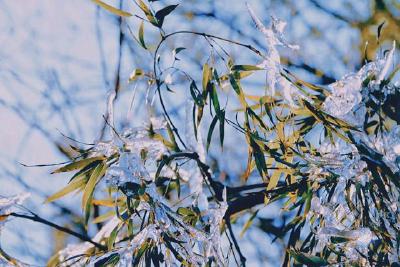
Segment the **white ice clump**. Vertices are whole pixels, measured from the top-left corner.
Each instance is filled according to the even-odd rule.
[[[70,244],[64,249],[58,252],[59,259],[61,267],[66,266],[64,267],[70,266],[77,267],[84,266],[88,266],[87,263],[89,259],[87,258],[88,251],[94,249],[94,244],[87,242],[83,242],[76,244]],[[99,243],[103,238],[108,238],[115,227],[117,227],[120,221],[117,217],[114,217],[108,221],[95,236],[92,241]],[[78,254],[80,256],[77,259]]]
[[[9,197],[4,197],[0,196],[0,230],[1,232],[2,227],[3,227],[6,220],[2,219],[1,217],[5,217],[15,210],[15,207],[22,204],[30,195],[30,193],[22,193],[17,195]]]
[[[30,193],[21,193],[19,194],[14,196],[6,197],[0,196],[0,238],[1,236],[1,232],[7,220],[9,214],[15,211],[15,208],[22,204],[29,196],[30,198]],[[0,266],[8,267],[9,266],[25,267],[30,266],[15,259],[6,257],[3,257],[1,247],[0,245]]]
[[[286,24],[287,23],[272,16],[271,17],[271,24],[269,28],[265,27],[247,2],[246,5],[251,17],[257,28],[264,36],[266,40],[266,46],[267,50],[262,63],[257,65],[259,67],[265,69],[267,73],[266,80],[267,86],[269,90],[267,93],[272,96],[275,95],[275,91],[279,91],[286,102],[293,107],[297,107],[294,101],[294,97],[306,98],[297,88],[281,74],[283,70],[281,63],[280,56],[277,46],[283,46],[295,50],[300,48],[296,45],[288,44],[284,38],[283,33]]]
[[[363,141],[371,148],[383,156],[383,161],[390,167],[393,172],[398,172],[400,169],[400,126],[395,124],[388,132],[380,133],[379,135],[370,137],[371,136],[363,136],[362,142]]]
[[[323,108],[326,112],[336,117],[344,119],[349,118],[345,116],[356,109],[363,99],[362,84],[365,79],[375,76],[376,80],[370,82],[365,93],[368,98],[370,90],[382,90],[379,86],[386,77],[393,61],[395,46],[395,41],[392,48],[389,52],[386,58],[379,58],[375,61],[366,64],[356,73],[352,73],[345,76],[340,80],[328,86],[331,92],[331,94],[324,101]],[[356,113],[360,113],[358,109]],[[357,119],[353,121],[357,122]]]

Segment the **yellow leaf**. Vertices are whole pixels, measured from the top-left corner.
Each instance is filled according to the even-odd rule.
[[[84,188],[83,187],[86,181],[85,176],[82,176],[78,179],[76,179],[74,180],[65,187],[59,191],[52,195],[46,199],[45,203],[48,203],[58,199],[78,189]]]
[[[132,14],[121,10],[107,4],[99,0],[91,0],[95,3],[106,10],[116,15],[123,17],[128,17],[132,16]]]
[[[87,183],[84,190],[82,197],[82,208],[88,207],[87,206],[88,202],[90,201],[93,195],[94,190],[99,178],[102,177],[106,170],[106,163],[102,163],[97,165],[95,169],[93,170]]]
[[[267,187],[267,191],[274,189],[277,185],[282,172],[279,170],[275,170],[271,177]]]
[[[95,218],[95,219],[91,222],[95,224],[103,222],[107,220],[111,217],[115,215],[115,210],[111,210],[111,211],[105,213]]]

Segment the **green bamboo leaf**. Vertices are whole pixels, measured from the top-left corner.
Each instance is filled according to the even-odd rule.
[[[112,231],[107,241],[107,244],[108,250],[112,250],[112,249],[114,246],[115,240],[116,240],[119,229],[119,225],[117,225]]]
[[[324,259],[320,257],[316,256],[308,255],[304,253],[291,250],[289,253],[298,263],[303,264],[307,266],[316,266],[314,267],[321,266],[326,266],[330,263]]]
[[[220,137],[220,144],[221,148],[223,148],[224,138],[224,133],[225,117],[225,110],[222,110],[221,115],[220,119],[219,117],[220,125],[219,123]]]
[[[192,115],[192,120],[194,132],[194,134],[197,141],[197,132],[196,117],[196,103],[193,104]]]
[[[158,27],[162,27],[165,17],[171,13],[178,5],[178,4],[174,5],[170,5],[156,12],[155,16],[158,22]]]
[[[132,16],[132,14],[116,8],[105,3],[99,0],[92,0],[93,2],[101,7],[106,10],[116,15],[123,17],[128,17]]]
[[[216,89],[216,87],[214,83],[212,83],[210,87],[211,87],[210,93],[210,97],[212,101],[213,106],[216,113],[219,118],[220,119],[221,119],[222,113],[220,107],[218,96]]]
[[[211,141],[212,135],[213,132],[215,127],[218,120],[218,116],[215,116],[212,121],[210,125],[209,131],[208,131],[206,147],[207,151],[208,151]]]
[[[234,71],[253,71],[262,70],[264,69],[253,65],[235,65],[231,67],[231,70]]]
[[[80,169],[96,161],[100,161],[105,159],[105,157],[103,156],[100,156],[96,157],[88,158],[73,162],[58,169],[54,170],[51,174],[57,173],[68,172],[75,170]]]
[[[253,155],[255,159],[256,166],[261,176],[261,177],[265,177],[267,174],[267,166],[265,160],[265,158],[260,146],[255,142],[253,138],[250,138],[250,147],[251,145]]]
[[[46,203],[52,202],[74,191],[83,188],[86,182],[86,178],[85,180],[84,177],[80,177],[82,178],[76,179],[74,180],[65,187],[59,191],[47,198],[45,202]]]
[[[194,101],[197,105],[202,106],[204,105],[204,102],[201,95],[200,91],[198,89],[196,84],[194,80],[193,80],[190,85],[190,92],[192,97]]]
[[[120,258],[120,256],[118,252],[115,252],[105,257],[100,259],[101,260],[97,260],[94,266],[114,266],[119,262]]]
[[[142,20],[139,28],[139,39],[141,46],[145,49],[147,49],[144,39],[144,23]]]

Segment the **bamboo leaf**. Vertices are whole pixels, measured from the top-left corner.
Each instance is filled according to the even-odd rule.
[[[103,156],[97,156],[99,157],[88,158],[73,162],[60,168],[53,171],[52,174],[56,173],[69,172],[75,170],[80,169],[96,161],[100,161],[105,159],[105,157]]]
[[[240,238],[242,238],[243,237],[245,232],[249,229],[257,215],[259,210],[255,211],[257,212],[254,212],[246,222],[240,234]]]
[[[209,131],[208,131],[206,147],[207,151],[208,151],[211,141],[212,137],[212,133],[213,133],[215,127],[218,120],[218,116],[215,116],[212,121],[210,125]]]
[[[165,17],[171,13],[178,5],[178,4],[174,5],[170,5],[156,12],[155,16],[158,22],[158,27],[162,27]]]
[[[82,178],[74,180],[65,187],[59,191],[47,198],[45,202],[46,203],[52,202],[74,191],[78,189],[82,189],[85,184],[86,181],[83,176]]]
[[[139,4],[139,6],[141,9],[145,14],[150,23],[155,26],[158,27],[158,23],[157,19],[156,19],[151,11],[147,6],[142,0],[138,0]]]
[[[221,148],[223,148],[224,138],[224,133],[225,117],[225,110],[223,110],[222,112],[221,110],[221,115],[219,119],[220,123],[219,126],[220,140],[220,144]]]
[[[219,118],[220,120],[221,118],[222,113],[221,111],[217,93],[216,88],[214,83],[212,83],[210,93],[210,97],[212,101],[213,106],[216,113]]]
[[[93,194],[95,186],[97,183],[100,177],[105,173],[106,169],[106,165],[104,162],[100,164],[96,166],[96,167],[92,172],[88,181],[85,187],[82,197],[82,208],[86,209],[85,208],[89,205],[90,206],[92,202],[91,201]]]
[[[250,145],[252,149],[252,153],[255,159],[256,166],[261,176],[261,177],[265,177],[267,174],[267,166],[265,161],[265,157],[259,145],[255,142],[253,138],[250,138]]]
[[[141,46],[145,49],[147,49],[144,39],[144,23],[142,20],[139,28],[139,39]],[[129,80],[131,80],[130,78]]]
[[[92,222],[94,224],[101,223],[106,221],[113,216],[115,216],[115,210],[111,210],[95,218]]]
[[[99,0],[92,0],[93,2],[101,7],[106,10],[114,14],[122,17],[128,17],[132,16],[132,14],[128,12],[118,9],[103,2]]]
[[[253,65],[235,65],[231,67],[231,70],[234,71],[253,71],[262,70],[264,69]]]
[[[207,91],[207,87],[210,79],[210,69],[207,63],[206,62],[203,66],[203,73],[202,80],[203,92],[206,92]]]

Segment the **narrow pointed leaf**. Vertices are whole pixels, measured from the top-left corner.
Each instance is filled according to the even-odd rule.
[[[211,141],[212,137],[212,133],[213,133],[215,127],[218,120],[218,116],[215,116],[212,121],[210,125],[209,131],[208,131],[206,147],[207,151],[208,151]]]
[[[116,15],[123,17],[128,17],[132,16],[132,14],[128,12],[118,9],[103,2],[99,0],[91,0],[95,3],[104,9]]]
[[[80,169],[88,165],[93,162],[98,161],[104,160],[104,157],[102,156],[98,156],[100,157],[96,157],[88,158],[73,162],[60,168],[53,171],[52,174],[56,173],[69,172],[75,170]]]
[[[145,49],[147,49],[144,39],[144,23],[142,20],[139,28],[139,39],[141,46]]]
[[[86,182],[84,178],[82,177],[81,179],[77,179],[73,181],[65,187],[59,191],[47,198],[45,202],[46,203],[52,202],[74,191],[80,189],[82,189]]]
[[[174,5],[170,5],[156,12],[155,16],[158,22],[158,27],[162,27],[165,17],[171,13],[178,5],[178,4]]]

